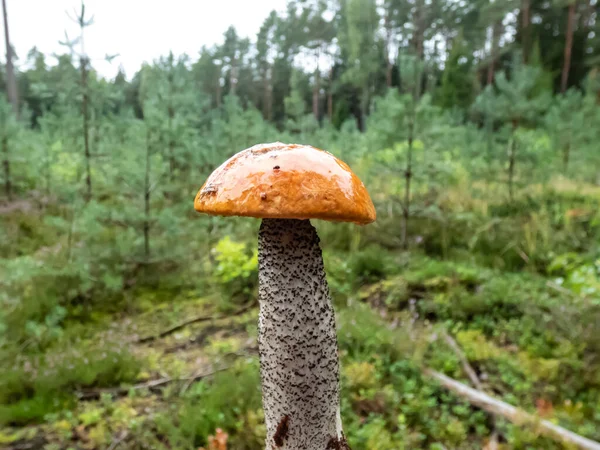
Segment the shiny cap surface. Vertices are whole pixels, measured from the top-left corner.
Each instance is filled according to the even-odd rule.
[[[205,214],[228,216],[243,216],[261,218],[317,219],[365,224],[375,221],[376,215],[375,209],[365,186],[346,164],[328,152],[309,146],[276,142],[256,145],[238,153],[226,161],[211,174],[196,196],[194,203],[195,210]]]

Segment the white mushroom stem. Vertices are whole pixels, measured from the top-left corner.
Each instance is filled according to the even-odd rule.
[[[348,449],[342,430],[339,405],[339,366],[335,319],[325,275],[319,240],[316,231],[308,220],[264,219],[259,232],[259,343],[263,405],[267,430],[266,450],[339,450]]]

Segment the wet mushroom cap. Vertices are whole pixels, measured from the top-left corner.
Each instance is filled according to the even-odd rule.
[[[310,146],[278,143],[257,145],[242,151],[233,156],[214,171],[199,191],[194,202],[195,210],[202,213],[225,216],[243,216],[259,218],[303,219],[317,219],[365,224],[373,222],[376,217],[375,209],[365,186],[346,164],[328,152]]]

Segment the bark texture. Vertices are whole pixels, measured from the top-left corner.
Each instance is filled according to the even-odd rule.
[[[317,232],[308,220],[263,219],[259,235],[259,347],[264,411],[267,429],[266,450],[307,450],[348,449],[343,436],[339,407],[339,368],[335,319],[325,275]]]
[[[566,36],[564,52],[564,60],[561,78],[561,93],[565,93],[567,89],[570,69],[573,43],[573,37],[575,21],[576,5],[576,0],[572,0],[568,7],[567,24]]]
[[[9,35],[8,18],[6,0],[2,0],[4,29],[6,50],[6,64],[5,68],[7,93],[8,99],[12,106],[14,112],[17,118],[19,117],[18,91],[14,69],[13,59],[14,55],[10,41]]]

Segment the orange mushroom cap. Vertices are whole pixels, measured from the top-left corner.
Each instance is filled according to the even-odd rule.
[[[209,177],[196,196],[194,206],[196,211],[212,215],[291,219],[317,219],[365,224],[375,221],[376,215],[375,208],[364,185],[346,164],[328,152],[309,146],[276,142],[257,145],[237,153],[215,170]]]

